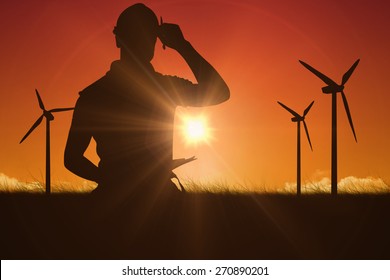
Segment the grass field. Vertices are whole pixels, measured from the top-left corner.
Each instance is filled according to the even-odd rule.
[[[286,183],[284,186],[271,188],[266,186],[253,184],[230,184],[226,182],[205,182],[188,179],[182,181],[187,191],[194,193],[219,193],[242,194],[248,193],[269,194],[296,194],[296,183]],[[364,178],[348,177],[341,180],[338,185],[338,192],[342,194],[386,194],[390,193],[390,185],[380,178]],[[21,182],[14,178],[12,178],[0,173],[0,193],[45,193],[45,184],[41,181],[34,180],[30,182]],[[52,193],[90,193],[97,185],[93,182],[86,181],[81,184],[74,184],[67,182],[52,182]],[[327,177],[319,181],[307,181],[302,186],[302,194],[323,194],[330,193],[330,181]]]
[[[299,197],[286,194],[231,194],[189,193],[169,198],[137,199],[129,199],[114,203],[106,197],[100,198],[82,194],[54,194],[50,196],[23,193],[11,194],[2,193],[0,197],[0,211],[2,215],[2,228],[0,232],[0,259],[390,259],[390,220],[387,215],[390,207],[390,195],[352,195],[342,194],[336,197],[328,195],[308,195]]]
[[[183,182],[188,192],[172,196],[124,198],[115,201],[108,197],[96,197],[88,194],[97,186],[90,182],[77,186],[67,183],[53,183],[53,195],[44,195],[45,188],[42,182],[22,182],[1,174],[0,179],[0,211],[2,215],[0,235],[0,258],[5,259],[390,259],[390,220],[387,216],[390,208],[390,188],[382,179],[349,177],[339,181],[339,193],[337,197],[329,195],[330,183],[327,178],[317,182],[306,182],[302,188],[304,196],[295,196],[295,184],[289,183],[272,191],[263,186],[249,185],[232,185],[225,183],[202,183],[189,180]]]

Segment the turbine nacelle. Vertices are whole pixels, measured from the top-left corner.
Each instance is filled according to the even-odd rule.
[[[293,122],[297,122],[304,121],[305,117],[301,116],[299,117],[295,117],[291,118],[292,123]]]
[[[46,111],[46,109],[43,113],[44,117],[46,117],[48,121],[52,121],[54,120],[54,116],[50,111]]]
[[[334,93],[343,92],[344,88],[344,85],[330,85],[322,88],[322,92],[326,94],[330,94]]]

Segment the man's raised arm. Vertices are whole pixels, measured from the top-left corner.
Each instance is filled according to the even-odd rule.
[[[169,24],[165,23],[160,26],[159,37],[163,44],[177,51],[185,60],[191,69],[198,83],[197,96],[196,102],[198,106],[215,105],[224,102],[230,98],[230,92],[228,86],[219,74],[194,48],[184,37],[179,26],[175,24]]]

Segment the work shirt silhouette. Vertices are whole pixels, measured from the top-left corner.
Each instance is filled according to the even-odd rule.
[[[119,18],[115,30],[117,45],[121,50],[121,57],[119,61],[114,61],[106,75],[82,91],[76,105],[65,151],[65,166],[74,173],[84,178],[98,182],[97,190],[124,193],[128,193],[138,189],[155,192],[157,187],[166,185],[172,173],[172,151],[174,115],[177,106],[198,106],[215,105],[227,100],[230,95],[228,87],[216,71],[184,38],[179,26],[172,24],[158,24],[157,18],[151,10],[142,4],[135,4],[124,11]],[[163,75],[155,71],[150,62],[152,58],[157,37],[168,47],[176,50],[185,60],[193,72],[198,84],[178,77]],[[96,140],[97,150],[100,161],[97,167],[85,157],[84,153],[92,137]],[[141,31],[133,26],[144,26]]]
[[[99,164],[100,176],[100,184],[109,185],[117,181],[127,181],[130,185],[146,179],[160,177],[164,174],[168,174],[171,169],[174,113],[177,106],[196,106],[196,100],[190,88],[196,86],[188,80],[172,76],[166,76],[154,71],[152,65],[141,72],[134,73],[136,69],[130,69],[116,60],[112,65],[110,70],[105,76],[82,91],[76,106],[72,125],[75,130],[92,135],[97,144],[97,153],[101,160]]]

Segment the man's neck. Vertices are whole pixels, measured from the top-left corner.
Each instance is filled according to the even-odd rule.
[[[126,67],[134,69],[135,68],[141,68],[139,69],[145,68],[149,69],[151,65],[150,61],[144,59],[139,57],[130,52],[127,52],[123,50],[121,50],[120,56],[120,60],[121,64],[125,65]]]

